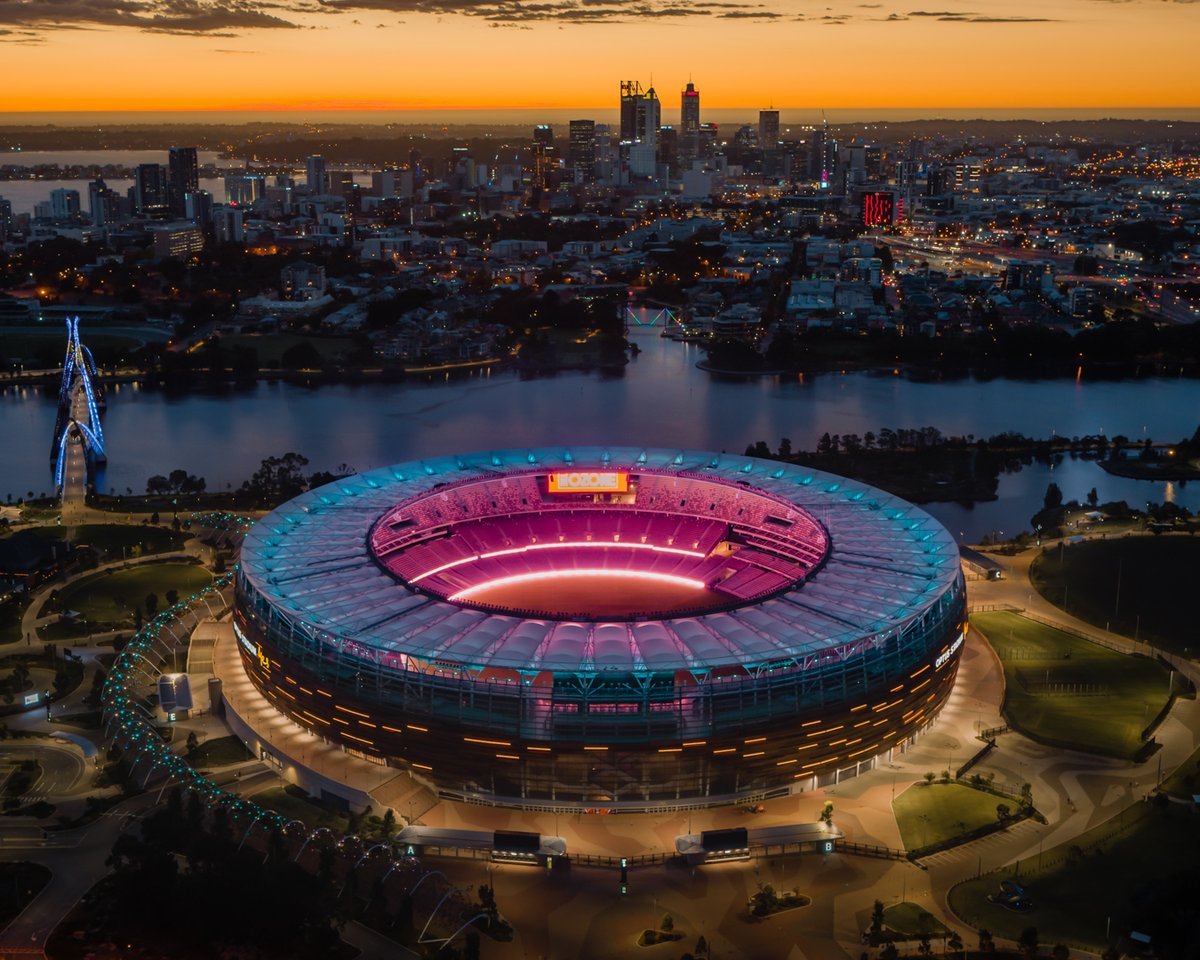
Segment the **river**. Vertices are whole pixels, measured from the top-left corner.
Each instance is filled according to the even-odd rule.
[[[1100,433],[1172,440],[1193,434],[1200,416],[1200,381],[1182,379],[1079,383],[1070,380],[914,382],[896,376],[862,373],[742,380],[715,377],[696,368],[700,348],[660,338],[655,328],[633,328],[631,335],[643,349],[619,377],[577,372],[526,381],[510,370],[391,385],[335,385],[310,388],[273,382],[220,392],[171,395],[129,384],[112,387],[104,422],[110,461],[99,483],[107,492],[144,491],[147,476],[181,468],[206,478],[209,490],[222,490],[249,477],[264,457],[296,450],[310,458],[312,471],[347,464],[361,470],[428,455],[489,448],[598,443],[633,444],[740,452],[760,438],[774,448],[787,436],[797,449],[813,449],[820,435],[932,426],[947,434],[990,436],[1011,429],[1033,437]],[[930,504],[926,508],[963,539],[973,542],[989,532],[1024,530],[1051,480],[1058,483],[1067,498],[1083,499],[1093,486],[1103,500],[1125,499],[1134,504],[1171,499],[1193,510],[1200,509],[1200,485],[1164,484],[1110,477],[1091,462],[1067,459],[1056,466],[1036,465],[1001,478],[998,501],[974,505]],[[55,416],[55,391],[10,386],[0,392],[0,498],[49,491],[49,449]]]

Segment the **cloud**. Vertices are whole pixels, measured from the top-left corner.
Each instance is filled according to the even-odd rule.
[[[249,0],[0,0],[0,24],[28,30],[51,28],[128,27],[162,33],[231,36],[237,31],[267,28],[294,28],[298,25],[270,11],[272,6],[266,3],[254,3]]]
[[[935,11],[911,11],[906,15],[892,14],[886,19],[890,21],[900,21],[912,18],[921,18],[934,19],[941,22],[972,23],[1035,23],[1060,22],[1053,18],[1012,16],[999,16],[978,14],[973,12]]]
[[[498,23],[526,23],[540,21],[575,24],[656,20],[672,20],[694,17],[772,20],[786,15],[757,2],[726,2],[722,0],[702,0],[693,4],[682,0],[540,0],[533,2],[518,0],[318,0],[317,9],[327,12],[361,9],[392,12],[401,14],[420,13],[443,15],[457,14]]]

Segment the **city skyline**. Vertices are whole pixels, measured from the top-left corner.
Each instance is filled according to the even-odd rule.
[[[703,91],[705,108],[996,110],[1194,108],[1187,44],[1200,20],[1192,3],[1056,0],[1038,5],[1024,0],[1003,9],[959,1],[934,8],[866,3],[838,9],[805,0],[683,4],[668,0],[640,4],[557,1],[526,8],[514,3],[395,0],[353,0],[285,9],[270,4],[194,3],[154,0],[116,6],[21,0],[0,9],[0,33],[11,80],[0,102],[0,113],[55,111],[413,111],[611,109],[618,77],[638,77],[657,88],[668,114],[678,113],[679,93],[690,79]],[[1105,71],[1080,77],[1079,57],[1067,51],[1105,53]],[[111,58],[115,42],[123,51],[119,62]],[[146,83],[151,75],[171,82]],[[322,69],[295,69],[304,62]]]

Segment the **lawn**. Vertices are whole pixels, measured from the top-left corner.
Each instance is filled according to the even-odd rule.
[[[0,928],[4,927],[26,907],[50,880],[52,875],[50,870],[42,865],[24,861],[0,862],[0,889],[5,893],[0,899]]]
[[[1167,703],[1171,673],[1150,657],[1123,654],[1012,613],[997,612],[973,614],[970,622],[985,636],[1003,663],[1006,685],[1004,713],[1011,724],[1034,739],[1052,745],[1123,758],[1133,758],[1143,746],[1141,733]]]
[[[915,939],[923,935],[940,938],[952,932],[920,905],[906,900],[884,908],[884,926],[900,936]]]
[[[336,835],[343,835],[348,831],[349,818],[345,813],[330,811],[307,797],[303,790],[294,786],[270,788],[254,794],[251,799],[262,806],[275,811],[288,818],[301,821],[310,828],[323,827],[330,829]]]
[[[978,828],[997,822],[997,804],[1003,802],[1015,810],[1017,803],[963,784],[934,782],[914,784],[894,799],[893,808],[905,847],[909,851],[950,841]]]
[[[1092,540],[1049,551],[1036,558],[1029,572],[1034,586],[1046,599],[1090,623],[1157,646],[1183,652],[1192,641],[1197,612],[1188,599],[1194,587],[1194,571],[1200,568],[1200,539],[1178,536],[1142,536],[1107,540]]]
[[[1197,870],[1195,852],[1200,841],[1200,818],[1174,804],[1162,809],[1151,803],[1136,803],[1123,816],[1094,828],[1068,844],[1045,850],[1039,866],[1037,854],[1020,862],[1019,877],[1035,910],[1020,914],[986,900],[986,895],[996,893],[1001,879],[1013,876],[1013,872],[995,873],[956,885],[949,893],[950,907],[963,922],[976,928],[985,927],[998,937],[1015,939],[1025,927],[1036,926],[1043,943],[1065,942],[1097,952],[1105,946],[1106,921],[1110,918],[1113,939],[1146,916],[1137,912],[1139,902],[1144,910],[1168,909],[1166,901],[1180,892],[1191,898],[1195,880],[1189,883],[1176,875]]]
[[[76,527],[72,541],[77,546],[89,546],[103,554],[119,558],[126,552],[128,556],[177,550],[181,548],[187,537],[168,528],[150,525],[110,524],[87,524]]]
[[[251,759],[253,756],[238,737],[231,735],[207,740],[202,743],[192,752],[186,758],[193,768],[208,768],[222,766]]]
[[[176,563],[149,563],[125,569],[97,574],[73,583],[58,593],[58,608],[63,611],[74,611],[90,623],[122,623],[131,620],[135,606],[144,606],[147,595],[153,593],[158,597],[158,610],[167,608],[166,592],[174,589],[183,600],[211,582],[212,576],[198,564]]]

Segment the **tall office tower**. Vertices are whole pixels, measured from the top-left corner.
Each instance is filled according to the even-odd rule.
[[[868,181],[878,183],[884,181],[885,155],[883,147],[876,145],[868,145],[865,150],[864,159],[865,170]]]
[[[93,226],[103,226],[118,223],[120,218],[120,196],[118,192],[108,187],[102,178],[98,178],[89,184],[88,194],[89,198],[89,215]]]
[[[595,178],[596,151],[595,142],[595,121],[585,120],[570,120],[569,131],[568,159],[578,181],[585,183],[593,182]]]
[[[199,190],[199,176],[197,147],[170,147],[168,159],[168,205],[171,216],[184,217],[186,213],[186,195]]]
[[[199,190],[188,194],[185,198],[185,216],[206,231],[211,226],[213,222],[214,200],[213,195],[208,191]]]
[[[309,195],[320,195],[326,192],[326,167],[324,158],[320,155],[312,155],[307,157],[305,161],[306,175],[306,187]]]
[[[817,180],[821,189],[829,189],[836,169],[838,146],[836,142],[830,139],[827,122],[823,121],[822,126],[816,129],[812,138],[809,159],[809,174],[812,179]]]
[[[700,94],[693,83],[689,81],[686,87],[681,93],[681,121],[679,135],[679,156],[686,166],[701,155],[700,140]]]
[[[638,139],[639,121],[642,108],[643,92],[639,81],[620,81],[620,141],[625,142],[631,142]]]
[[[780,124],[778,110],[764,110],[759,112],[758,129],[758,141],[760,150],[773,152],[778,149]]]
[[[133,189],[134,215],[145,218],[164,218],[169,211],[170,205],[169,199],[168,169],[158,164],[141,164],[136,167]]]
[[[639,81],[620,81],[621,99],[620,113],[621,119],[620,138],[622,142],[652,142],[656,140],[658,128],[661,124],[661,104],[655,90],[651,88],[643,91]]]
[[[392,167],[388,167],[372,173],[372,195],[378,197],[386,199],[393,198],[398,195],[398,187],[400,179],[400,171]]]
[[[65,220],[74,219],[80,212],[80,193],[76,190],[64,188],[58,188],[51,191],[49,209],[52,218],[56,220]]]
[[[5,240],[11,232],[13,227],[13,214],[11,201],[5,199],[0,196],[0,241]]]
[[[242,243],[245,239],[243,211],[238,207],[222,205],[212,208],[211,212],[212,216],[213,238],[217,243]]]
[[[661,122],[661,104],[653,87],[643,91],[638,81],[620,81],[621,99],[621,128],[620,135],[623,156],[628,160],[630,176],[639,178],[654,177],[656,170],[656,155],[658,132]]]
[[[661,126],[657,133],[656,156],[657,163],[661,166],[666,166],[673,172],[678,171],[679,157],[679,138],[678,131],[671,126]]]
[[[545,189],[548,185],[551,172],[555,163],[553,137],[553,129],[548,125],[536,125],[533,131],[532,146],[532,178],[533,186],[540,189]]]
[[[681,94],[681,134],[685,137],[698,135],[700,128],[700,93],[690,80]]]

